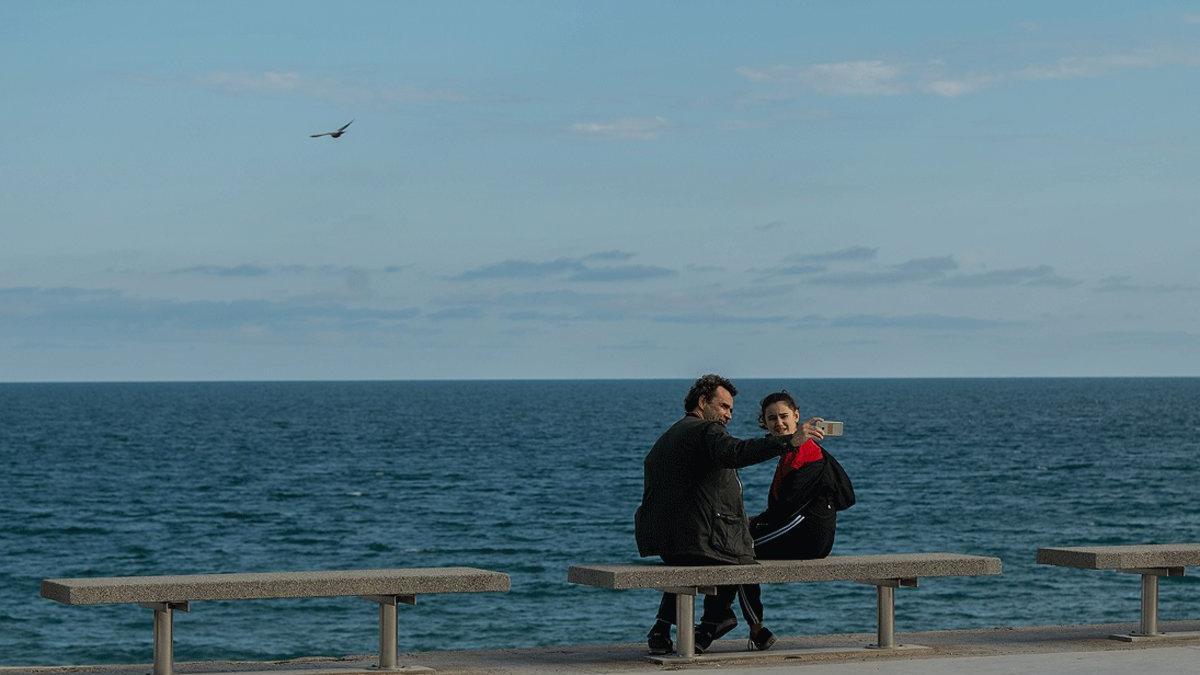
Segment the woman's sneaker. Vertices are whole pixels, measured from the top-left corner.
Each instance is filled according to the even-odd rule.
[[[695,628],[695,638],[694,642],[696,652],[701,654],[708,650],[712,643],[729,632],[738,625],[735,617],[731,617],[718,624],[703,621]]]
[[[748,651],[765,651],[771,648],[776,642],[776,636],[768,629],[762,626],[757,634],[752,634],[748,640]]]

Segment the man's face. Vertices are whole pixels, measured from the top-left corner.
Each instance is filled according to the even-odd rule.
[[[698,406],[700,417],[707,421],[711,421],[726,425],[732,417],[733,403],[733,397],[725,387],[718,387],[711,398],[700,397]]]

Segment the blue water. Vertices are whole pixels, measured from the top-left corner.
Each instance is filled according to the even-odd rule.
[[[401,646],[407,650],[641,641],[658,601],[653,591],[612,592],[568,585],[564,574],[569,563],[634,561],[632,514],[641,496],[641,459],[658,434],[678,417],[687,381],[460,382],[0,384],[0,665],[146,662],[151,652],[151,612],[130,605],[68,608],[38,597],[40,579],[58,577],[464,565],[507,571],[512,577],[512,593],[422,596],[415,607],[401,607]],[[827,442],[854,480],[859,504],[841,515],[835,553],[950,551],[1000,556],[1004,577],[926,580],[897,594],[897,630],[1137,620],[1139,587],[1136,576],[1034,566],[1037,546],[1200,541],[1200,378],[1173,379],[742,380],[731,432],[755,436],[756,399],[782,385],[797,394],[803,412],[846,421],[846,437]],[[360,599],[193,603],[191,613],[176,615],[176,657],[181,660],[227,657],[256,659],[372,653],[377,647],[376,609]],[[767,625],[782,635],[874,630],[874,588],[833,583],[766,587]],[[1162,619],[1200,618],[1200,593],[1193,577],[1163,580]],[[748,511],[761,510],[773,466],[743,470]]]

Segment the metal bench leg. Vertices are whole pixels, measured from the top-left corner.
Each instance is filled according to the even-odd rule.
[[[376,668],[383,670],[394,670],[398,668],[398,627],[397,608],[398,604],[415,605],[415,596],[362,596],[366,599],[378,603],[379,607],[379,660]]]
[[[1196,637],[1199,633],[1180,633],[1168,634],[1160,633],[1158,629],[1158,597],[1159,583],[1158,578],[1164,576],[1184,576],[1184,567],[1164,567],[1162,568],[1147,568],[1123,569],[1118,571],[1140,574],[1141,578],[1141,613],[1139,629],[1128,634],[1109,635],[1110,638],[1129,642],[1149,638],[1179,638]]]
[[[397,665],[397,635],[398,631],[397,606],[394,602],[379,602],[379,625],[380,629],[379,642],[379,657],[378,668],[383,669],[394,669]]]
[[[1200,631],[1181,631],[1166,633],[1159,631],[1158,618],[1158,603],[1159,577],[1184,575],[1184,567],[1164,567],[1127,570],[1141,575],[1141,615],[1139,631],[1121,635],[1111,635],[1109,638],[1130,642],[1146,639],[1161,640],[1187,640],[1200,638]]]
[[[895,647],[894,632],[894,599],[895,587],[880,585],[877,587],[877,648],[884,649],[890,649]]]
[[[691,659],[695,657],[694,629],[695,625],[695,597],[700,594],[716,594],[718,590],[714,587],[670,587],[656,589],[664,593],[674,593],[676,597],[676,654],[678,658]]]
[[[695,590],[692,594],[676,592],[676,601],[677,647],[676,651],[679,656],[686,658],[691,658],[695,656],[694,630],[695,620]]]
[[[917,587],[919,581],[915,578],[904,578],[902,579],[878,579],[867,582],[875,586],[877,591],[877,643],[867,647],[874,649],[894,649],[898,647],[895,643],[894,622],[895,589],[901,587]]]
[[[173,671],[173,610],[168,605],[161,609],[154,609],[154,675],[172,675]]]
[[[1141,574],[1141,611],[1140,634],[1144,636],[1153,636],[1158,634],[1158,576],[1153,574]]]
[[[159,603],[140,603],[142,607],[152,609],[154,613],[154,628],[153,632],[154,646],[154,654],[153,675],[173,675],[173,610],[189,611],[189,606],[187,602],[179,603],[163,602]]]

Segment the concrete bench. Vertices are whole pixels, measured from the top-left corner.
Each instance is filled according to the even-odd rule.
[[[676,566],[645,564],[601,565],[573,565],[568,570],[568,582],[608,589],[653,589],[677,594],[677,624],[685,629],[677,631],[677,656],[650,657],[660,663],[697,660],[723,660],[746,657],[749,653],[695,655],[694,633],[687,629],[695,623],[695,595],[714,594],[719,585],[792,583],[797,582],[852,581],[874,585],[877,589],[877,643],[869,648],[877,649],[922,648],[916,645],[896,646],[894,632],[894,590],[899,587],[916,587],[918,578],[927,577],[1001,575],[1002,565],[999,558],[948,553],[912,553],[906,554],[837,556],[811,560],[764,560],[755,565]],[[761,652],[763,656],[788,655],[792,652]]]
[[[1153,545],[1138,545],[1037,549],[1036,563],[1083,569],[1109,570],[1141,574],[1141,613],[1140,630],[1126,634],[1112,635],[1111,638],[1128,641],[1151,638],[1172,638],[1183,639],[1200,637],[1200,632],[1160,633],[1158,629],[1158,577],[1183,576],[1185,566],[1200,566],[1200,544],[1157,544]]]
[[[189,611],[192,601],[357,596],[379,603],[379,669],[397,669],[397,604],[415,604],[415,595],[440,593],[505,592],[511,588],[507,574],[465,567],[441,568],[385,569],[328,571],[79,578],[42,580],[41,596],[67,605],[136,604],[154,611],[154,675],[170,675],[173,671],[173,610]]]

